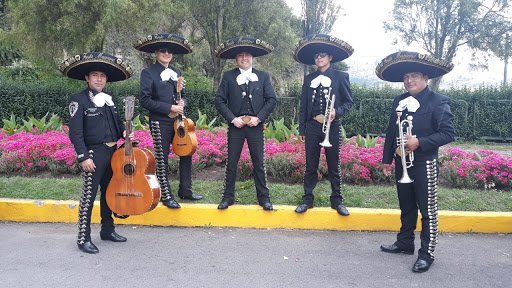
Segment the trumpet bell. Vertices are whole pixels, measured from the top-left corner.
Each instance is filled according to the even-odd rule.
[[[323,141],[319,144],[323,147],[332,147],[331,143],[330,143],[328,138],[325,138],[324,141]]]

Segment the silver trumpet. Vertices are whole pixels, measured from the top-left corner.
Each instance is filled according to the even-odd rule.
[[[324,119],[322,129],[322,131],[325,135],[324,139],[320,144],[321,146],[326,147],[332,147],[332,145],[329,141],[329,135],[331,123],[330,116],[332,110],[334,109],[335,95],[331,95],[332,88],[330,87],[329,86],[329,90],[326,96],[326,107],[327,107],[324,115]]]
[[[409,135],[416,137],[412,133],[412,129],[413,125],[412,124],[413,116],[409,115],[404,120],[400,120],[402,113],[401,111],[397,111],[397,123],[399,131],[399,137],[397,137],[397,144],[398,146],[396,150],[396,154],[400,156],[403,169],[402,177],[397,181],[400,183],[411,183],[415,181],[410,178],[408,174],[407,169],[413,166],[414,156],[414,151],[408,152],[405,151],[406,140],[406,136]]]

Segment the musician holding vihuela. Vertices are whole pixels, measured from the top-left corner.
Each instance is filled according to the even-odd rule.
[[[414,237],[419,210],[422,216],[421,221],[422,227],[420,237],[421,243],[417,259],[412,269],[413,272],[427,272],[434,260],[434,252],[438,239],[438,213],[437,194],[439,169],[438,164],[438,151],[440,147],[454,140],[455,133],[453,123],[453,117],[450,107],[450,98],[433,91],[428,86],[428,80],[434,78],[442,76],[452,70],[453,64],[433,57],[415,52],[400,51],[385,57],[376,68],[376,74],[380,79],[391,82],[403,82],[406,92],[394,98],[386,134],[382,161],[384,174],[389,175],[392,169],[391,164],[395,159],[395,172],[396,184],[401,213],[401,227],[396,240],[393,244],[380,246],[382,252],[413,255],[415,250]]]
[[[113,213],[107,204],[106,195],[107,188],[112,178],[111,158],[117,148],[116,143],[120,138],[124,136],[125,130],[123,123],[119,116],[118,111],[111,95],[104,92],[105,84],[109,82],[121,81],[127,79],[132,75],[132,71],[125,61],[106,53],[91,52],[73,56],[67,59],[59,66],[60,70],[65,76],[79,80],[85,80],[88,84],[86,89],[70,98],[68,107],[70,116],[69,123],[69,136],[77,156],[78,162],[83,171],[83,188],[79,202],[78,219],[78,235],[77,244],[79,249],[86,253],[94,254],[100,251],[91,241],[91,214],[99,186],[101,191],[100,204],[101,226],[100,239],[116,242],[126,242],[126,238],[116,233],[114,229]],[[132,133],[129,138],[134,138]]]
[[[140,78],[140,90],[139,101],[141,106],[149,111],[150,126],[155,152],[157,178],[160,185],[161,203],[169,208],[177,208],[181,207],[175,199],[170,187],[168,162],[171,143],[174,143],[176,136],[189,141],[182,141],[183,146],[173,146],[174,153],[180,156],[179,165],[179,188],[177,194],[182,199],[199,200],[203,197],[192,192],[192,155],[196,147],[189,146],[197,146],[197,140],[194,133],[187,133],[194,129],[186,125],[193,125],[192,120],[184,118],[186,92],[183,88],[183,79],[180,70],[170,65],[174,55],[192,53],[192,46],[187,39],[175,34],[162,33],[160,34],[150,35],[139,40],[134,44],[134,48],[140,51],[148,53],[154,53],[157,62],[142,70]],[[182,148],[186,149],[188,152],[181,154],[177,151]]]
[[[339,62],[349,57],[353,52],[353,48],[345,42],[332,36],[321,34],[308,35],[299,41],[294,53],[295,60],[306,65],[316,65],[317,70],[304,78],[300,105],[299,124],[300,141],[305,142],[306,166],[304,178],[304,194],[301,202],[294,212],[303,213],[314,206],[314,196],[313,191],[316,186],[318,179],[317,173],[319,164],[321,149],[324,148],[328,171],[328,176],[331,186],[330,202],[331,208],[336,210],[341,216],[348,216],[350,211],[345,207],[342,192],[342,185],[340,160],[341,134],[342,127],[341,122],[342,116],[350,110],[353,104],[348,73],[333,69],[331,63]]]

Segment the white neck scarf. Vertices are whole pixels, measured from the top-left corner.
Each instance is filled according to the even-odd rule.
[[[239,68],[241,74],[238,75],[236,79],[238,85],[247,84],[249,83],[247,82],[255,82],[259,80],[257,75],[256,74],[252,72],[252,66],[250,69],[244,70]]]
[[[312,88],[317,88],[320,84],[324,87],[330,87],[332,82],[330,78],[326,76],[322,75],[317,76],[313,81],[312,79],[310,86]]]
[[[170,79],[173,81],[177,81],[178,77],[177,73],[173,70],[169,68],[166,68],[165,70],[161,72],[160,76],[162,80],[163,81],[167,81]]]
[[[114,106],[114,104],[111,96],[105,93],[101,92],[92,97],[92,100],[96,107],[103,107],[106,103],[107,105],[108,106]]]
[[[410,112],[414,113],[420,106],[420,104],[415,97],[411,96],[408,97],[400,101],[396,109],[396,111],[402,111],[406,109]]]

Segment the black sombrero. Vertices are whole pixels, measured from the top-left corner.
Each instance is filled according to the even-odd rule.
[[[192,46],[187,39],[181,36],[175,34],[163,33],[158,34],[154,34],[140,39],[132,46],[136,49],[143,52],[152,53],[156,52],[157,50],[165,48],[170,50],[174,54],[187,54],[192,52]]]
[[[269,54],[274,50],[273,46],[262,40],[252,37],[247,36],[245,37],[240,37],[232,38],[223,43],[218,46],[215,50],[216,57],[223,59],[235,59],[239,53],[246,52],[250,54],[254,57],[257,57]]]
[[[92,71],[100,71],[105,73],[108,77],[107,81],[112,82],[121,81],[127,79],[132,76],[132,69],[124,60],[109,54],[101,52],[89,52],[73,56],[65,60],[60,64],[59,69],[64,75],[73,79],[81,80],[85,80],[85,75],[89,74]]]
[[[309,65],[314,65],[315,63],[314,55],[318,53],[325,52],[332,56],[331,62],[333,63],[341,61],[351,56],[354,50],[351,45],[342,40],[335,37],[323,34],[313,34],[305,37],[299,41],[294,52],[294,59],[301,63]]]
[[[376,74],[380,79],[391,82],[402,82],[405,74],[413,72],[420,72],[429,77],[430,79],[442,76],[449,72],[453,69],[454,65],[444,60],[436,58],[432,56],[418,53],[416,52],[400,51],[391,54],[384,58],[376,67]]]

